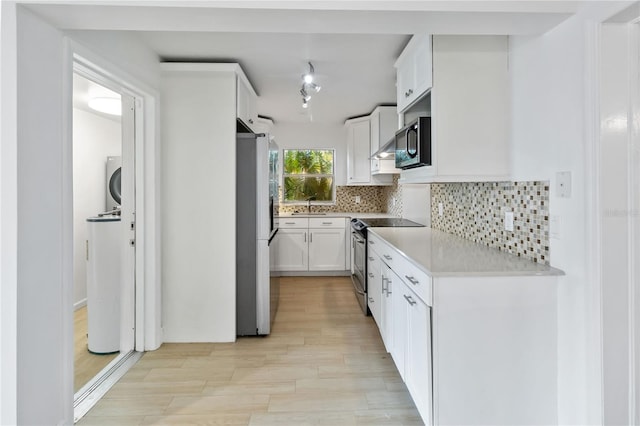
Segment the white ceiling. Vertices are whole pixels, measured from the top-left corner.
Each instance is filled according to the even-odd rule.
[[[91,98],[101,97],[114,98],[120,98],[120,95],[114,92],[113,91],[77,74],[74,74],[73,79],[73,107],[92,113],[104,118],[118,122],[122,121],[120,116],[103,113],[92,109],[88,106],[88,103]]]
[[[302,122],[311,119],[301,107],[300,89],[302,73],[308,69],[307,61],[312,61],[322,90],[310,101],[313,122],[340,123],[350,117],[367,114],[377,105],[395,103],[395,72],[393,64],[412,33],[448,34],[542,34],[587,6],[599,3],[617,4],[622,2],[570,1],[363,1],[241,1],[60,1],[50,0],[42,4],[29,4],[30,8],[61,29],[84,30],[135,31],[144,43],[157,54],[160,60],[239,62],[259,95],[258,114],[272,118],[277,122]]]

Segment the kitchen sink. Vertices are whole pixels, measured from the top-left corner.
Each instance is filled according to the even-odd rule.
[[[295,216],[300,215],[313,215],[311,216],[320,215],[326,215],[326,213],[324,212],[295,212],[291,214]]]

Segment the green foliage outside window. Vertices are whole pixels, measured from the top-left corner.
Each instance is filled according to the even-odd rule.
[[[283,193],[284,202],[291,202],[291,203],[307,201],[310,197],[315,197],[315,201],[333,202],[334,192],[333,188],[334,174],[334,150],[284,150],[283,174],[284,178]]]

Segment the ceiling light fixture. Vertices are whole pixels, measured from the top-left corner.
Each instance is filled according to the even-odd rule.
[[[309,72],[303,75],[302,76],[302,87],[300,91],[303,100],[302,107],[304,108],[308,108],[308,103],[311,98],[308,91],[312,90],[316,93],[321,90],[321,86],[315,83],[314,82],[314,78],[315,70],[311,62],[308,62],[309,68]]]
[[[100,112],[112,115],[116,115],[120,116],[122,114],[121,101],[119,98],[105,97],[95,97],[88,100],[88,106],[92,109]]]

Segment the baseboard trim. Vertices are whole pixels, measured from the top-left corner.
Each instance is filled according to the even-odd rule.
[[[290,276],[312,277],[323,276],[351,276],[351,272],[347,270],[348,271],[280,271],[278,275],[287,277]]]
[[[75,303],[74,303],[73,307],[74,311],[75,311],[87,305],[87,298],[85,298],[81,300]]]

